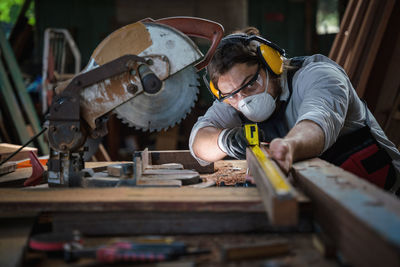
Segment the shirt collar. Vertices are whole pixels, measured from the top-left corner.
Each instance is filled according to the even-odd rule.
[[[289,89],[287,81],[287,70],[283,70],[285,71],[281,74],[280,84],[282,89],[282,91],[280,95],[279,100],[283,101],[287,101],[289,99],[290,95]]]

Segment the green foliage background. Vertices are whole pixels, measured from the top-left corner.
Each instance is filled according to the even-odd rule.
[[[15,23],[17,19],[22,6],[23,5],[25,0],[1,0],[0,3],[0,21],[6,23],[13,24]],[[26,17],[28,18],[28,22],[30,25],[34,25],[35,23],[34,8],[34,1],[31,1],[30,7],[29,8],[26,13]]]

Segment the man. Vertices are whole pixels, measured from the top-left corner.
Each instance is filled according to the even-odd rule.
[[[229,35],[222,40],[207,68],[210,79],[210,90],[217,99],[204,115],[198,119],[192,130],[189,145],[192,154],[203,166],[228,156],[239,159],[245,159],[246,141],[243,132],[242,125],[247,122],[257,122],[263,133],[263,141],[269,142],[269,148],[271,155],[285,172],[289,171],[293,162],[304,159],[319,156],[374,183],[379,186],[393,192],[397,191],[400,185],[400,154],[393,143],[389,141],[364,102],[359,99],[345,71],[333,61],[322,55],[316,55],[300,58],[286,59],[284,50],[257,35],[258,29],[250,28],[241,33]]]

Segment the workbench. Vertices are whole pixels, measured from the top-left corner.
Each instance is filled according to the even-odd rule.
[[[68,265],[60,258],[53,258],[41,253],[33,252],[26,249],[27,241],[32,234],[48,231],[68,231],[79,230],[88,246],[105,244],[117,239],[134,240],[140,237],[157,236],[168,237],[184,242],[191,247],[210,250],[211,254],[182,257],[176,261],[154,264],[158,266],[246,266],[251,265],[278,266],[334,266],[348,263],[349,258],[355,267],[364,265],[363,261],[354,261],[352,254],[359,256],[371,243],[378,254],[365,256],[373,265],[378,259],[382,263],[392,263],[398,261],[399,228],[392,229],[400,223],[400,205],[398,201],[387,194],[355,179],[347,173],[340,173],[334,166],[319,160],[312,160],[295,164],[294,169],[296,178],[305,180],[298,183],[307,196],[299,195],[299,222],[297,226],[283,227],[270,225],[259,191],[256,187],[243,187],[242,182],[246,174],[246,161],[220,161],[215,164],[216,173],[201,175],[204,184],[200,186],[183,186],[179,188],[79,188],[71,189],[49,188],[44,184],[32,188],[16,189],[0,189],[0,215],[2,219],[0,250],[1,266],[14,266],[24,260],[27,266],[38,261],[41,266]],[[288,245],[288,251],[280,255],[237,261],[228,261],[223,256],[226,247],[237,245],[249,246],[282,240]],[[18,169],[12,174],[14,181],[26,179],[30,169]],[[348,195],[360,197],[347,206],[334,197],[339,191],[344,202]],[[320,180],[332,191],[323,193],[314,188]],[[241,186],[226,186],[228,175],[234,176]],[[82,260],[72,265],[81,266],[93,265],[93,260]],[[354,247],[351,253],[347,252],[346,242]],[[324,211],[325,202],[333,208],[329,211]],[[10,186],[10,176],[1,176],[0,179],[7,180]],[[367,198],[374,194],[374,203]],[[334,187],[336,183],[342,189],[337,191]],[[320,195],[318,201],[314,200],[316,194]],[[362,210],[359,214],[351,209]],[[365,201],[370,202],[360,209]],[[380,258],[383,253],[388,258]],[[98,166],[104,163],[92,163]],[[335,236],[331,233],[342,233]],[[211,186],[215,183],[221,186]],[[381,226],[375,223],[381,221]]]

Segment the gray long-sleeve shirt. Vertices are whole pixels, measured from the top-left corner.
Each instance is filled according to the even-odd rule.
[[[364,104],[359,98],[344,70],[337,64],[325,56],[317,54],[306,58],[302,66],[294,75],[292,84],[293,90],[290,100],[286,72],[283,73],[281,79],[282,93],[280,97],[282,101],[288,101],[285,116],[290,129],[298,123],[304,120],[310,120],[318,124],[324,132],[325,138],[324,151],[333,145],[339,136],[348,133],[365,126],[366,116],[366,110]],[[194,139],[199,129],[210,126],[222,129],[236,127],[242,125],[242,121],[239,116],[239,112],[229,105],[223,102],[215,101],[205,114],[199,118],[192,130],[189,142],[189,147],[192,154],[203,166],[209,163],[196,157],[193,152],[192,148]],[[370,124],[372,134],[384,149],[386,150],[393,160],[393,164],[397,173],[397,182],[393,188],[397,189],[400,185],[400,153],[392,142],[388,139],[372,114],[368,109]]]

